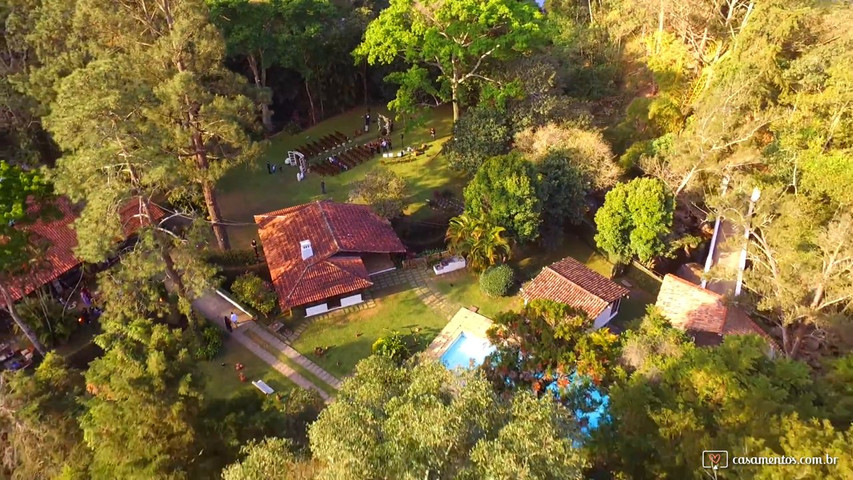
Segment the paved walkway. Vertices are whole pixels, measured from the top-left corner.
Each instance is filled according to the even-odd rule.
[[[225,331],[224,319],[230,316],[231,312],[238,313],[238,328],[229,334],[231,338],[237,341],[273,368],[281,373],[302,388],[315,390],[326,401],[330,400],[330,396],[313,382],[286,364],[257,342],[253,337],[265,342],[273,349],[281,352],[289,359],[298,364],[337,390],[340,386],[340,381],[318,366],[276,338],[253,320],[250,316],[236,308],[231,303],[212,291],[196,299],[193,303],[193,307],[217,327]]]

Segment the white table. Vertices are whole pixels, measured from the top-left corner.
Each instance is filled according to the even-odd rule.
[[[452,272],[458,270],[466,268],[466,261],[463,257],[459,256],[455,256],[450,258],[443,260],[438,264],[433,267],[433,269],[436,275],[440,275]]]

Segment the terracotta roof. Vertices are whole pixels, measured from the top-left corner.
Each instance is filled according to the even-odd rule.
[[[671,274],[667,274],[661,285],[656,304],[664,316],[675,326],[683,330],[701,331],[722,334],[726,321],[728,310],[721,296],[711,291],[702,288],[686,280]]]
[[[24,227],[30,234],[30,242],[43,242],[46,248],[40,260],[40,264],[27,273],[17,276],[9,281],[9,290],[13,300],[16,301],[71,270],[81,263],[73,253],[77,245],[77,237],[70,225],[77,217],[72,208],[69,200],[64,197],[58,197],[54,203],[54,207],[61,218],[55,219],[40,220]],[[29,209],[30,214],[36,214],[40,206],[32,204]]]
[[[742,310],[736,307],[729,307],[725,305],[723,297],[675,275],[669,274],[664,277],[656,304],[661,313],[676,327],[693,334],[697,344],[704,345],[719,344],[724,335],[758,334],[775,344],[774,340]],[[715,334],[713,337],[707,334]]]
[[[363,289],[372,285],[367,271],[360,257],[346,254],[371,253],[404,253],[406,249],[391,227],[390,223],[374,214],[367,206],[319,201],[254,216],[262,245],[281,307],[287,309]],[[300,241],[311,241],[313,255],[306,260],[302,259]]]
[[[126,237],[133,235],[143,224],[143,216],[139,198],[132,199],[123,207],[118,211],[121,219],[123,231]],[[165,217],[165,212],[157,205],[152,202],[149,205],[149,213],[151,220],[155,224]]]
[[[78,243],[76,234],[71,225],[78,217],[67,197],[58,197],[54,203],[59,218],[49,218],[47,222],[40,220],[23,228],[31,233],[31,241],[44,242],[46,249],[38,266],[29,272],[15,277],[10,283],[10,291],[13,301],[17,301],[42,286],[62,276],[82,263],[74,253]],[[119,212],[125,237],[129,237],[139,229],[140,225],[138,199],[129,201]],[[152,204],[150,213],[155,223],[166,215],[161,208]],[[36,214],[40,206],[33,204],[28,208],[31,214]]]
[[[529,300],[538,299],[547,299],[561,302],[585,311],[591,319],[597,318],[606,308],[610,303],[629,294],[629,290],[615,283],[572,258],[568,257],[544,268],[540,274],[524,286],[522,293],[525,299]]]

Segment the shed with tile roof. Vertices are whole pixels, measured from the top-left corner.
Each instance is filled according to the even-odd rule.
[[[724,336],[731,335],[757,334],[766,339],[771,346],[777,346],[772,337],[750,318],[742,309],[727,305],[722,296],[689,281],[669,273],[664,278],[656,302],[656,306],[664,317],[668,319],[673,326],[686,332],[693,337],[695,344],[702,346],[711,346],[720,344]]]
[[[547,299],[563,303],[582,310],[594,321],[593,328],[600,328],[605,325],[617,314],[622,299],[631,292],[624,287],[597,273],[571,257],[567,257],[544,268],[541,273],[522,288],[522,295],[526,303],[531,300],[538,299]]]

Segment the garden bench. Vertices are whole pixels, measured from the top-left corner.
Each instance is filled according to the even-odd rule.
[[[252,385],[253,385],[266,395],[270,395],[270,394],[274,393],[274,390],[267,384],[262,380],[254,380],[256,381],[252,381]]]

